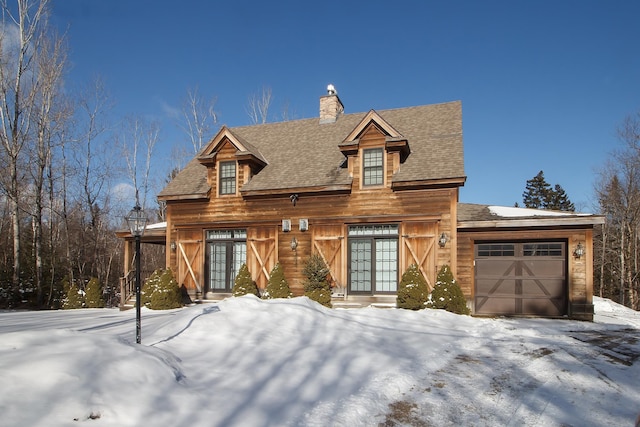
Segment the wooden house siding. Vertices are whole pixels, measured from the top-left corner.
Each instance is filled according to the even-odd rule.
[[[347,283],[347,229],[348,225],[396,223],[400,225],[399,264],[399,276],[412,263],[418,263],[430,284],[435,283],[436,263],[447,263],[449,248],[439,248],[436,242],[440,233],[456,234],[451,228],[450,199],[457,199],[457,192],[449,189],[417,190],[394,192],[386,187],[356,192],[352,195],[322,196],[301,196],[294,207],[289,198],[255,199],[246,200],[239,196],[225,196],[214,198],[209,202],[167,202],[167,214],[172,218],[167,233],[169,247],[172,241],[183,246],[188,242],[190,252],[197,254],[191,265],[197,264],[199,273],[204,269],[205,244],[203,237],[207,229],[247,229],[247,265],[259,288],[265,289],[270,271],[277,261],[281,264],[293,292],[302,296],[304,278],[302,274],[303,262],[313,253],[321,253],[331,270],[332,285],[343,289]],[[179,249],[168,256],[169,267],[175,268],[182,283],[191,292],[200,292],[188,270],[186,260]],[[285,233],[281,227],[283,218],[291,221],[291,231]],[[298,227],[300,218],[308,220],[309,229],[301,232]],[[295,251],[291,249],[291,241],[294,237],[298,245]],[[202,287],[205,277],[200,273],[197,277]],[[202,246],[198,251],[195,247],[196,243]]]
[[[179,284],[183,285],[197,296],[202,296],[204,289],[204,247],[202,230],[198,228],[177,230],[175,244],[176,249],[173,253],[172,261],[170,265],[176,273],[176,278]]]
[[[261,226],[247,227],[247,266],[260,290],[265,289],[270,276],[270,274],[278,259],[282,249],[279,245],[278,232],[278,228],[275,224],[270,226]]]
[[[344,224],[338,224],[334,223],[324,224],[319,221],[315,221],[311,228],[311,236],[312,248],[308,249],[304,247],[301,249],[306,250],[306,253],[316,253],[320,255],[330,270],[330,279],[332,287],[336,288],[336,292],[345,294],[347,283],[347,267],[346,228]]]

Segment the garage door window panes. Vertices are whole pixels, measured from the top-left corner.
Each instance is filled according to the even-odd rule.
[[[523,256],[563,256],[563,249],[564,245],[561,243],[528,243],[523,245]]]
[[[212,292],[229,292],[232,290],[235,278],[240,268],[246,261],[246,230],[212,230],[207,232],[207,276],[208,290]]]
[[[389,225],[375,225],[353,226],[349,228],[350,267],[349,272],[349,288],[352,293],[370,294],[379,293],[393,293],[397,292],[398,270],[398,225],[393,224]]]
[[[493,244],[481,244],[477,245],[478,255],[479,257],[514,256],[515,252],[515,245],[507,243],[495,243]]]

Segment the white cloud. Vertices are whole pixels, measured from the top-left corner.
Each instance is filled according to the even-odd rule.
[[[180,118],[182,114],[181,110],[171,105],[162,99],[158,98],[158,101],[160,105],[160,107],[164,114],[173,120]]]
[[[129,204],[134,207],[135,203],[135,196],[136,192],[134,187],[128,183],[119,183],[111,188],[110,192],[115,205],[125,205]]]

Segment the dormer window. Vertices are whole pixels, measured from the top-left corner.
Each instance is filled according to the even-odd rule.
[[[236,161],[228,161],[226,162],[220,162],[219,183],[219,195],[236,195]]]
[[[383,171],[384,173],[383,163],[384,153],[383,148],[376,148],[372,149],[367,149],[363,150],[363,186],[376,186],[383,185],[384,181]]]

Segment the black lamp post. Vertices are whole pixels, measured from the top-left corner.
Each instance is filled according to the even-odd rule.
[[[126,219],[132,234],[135,238],[136,280],[135,284],[136,298],[136,343],[141,344],[141,297],[140,293],[141,289],[140,279],[141,275],[140,250],[140,241],[141,237],[144,233],[147,221],[144,210],[143,211],[137,202],[136,205],[125,218]]]

